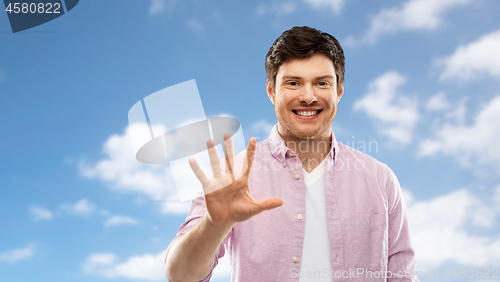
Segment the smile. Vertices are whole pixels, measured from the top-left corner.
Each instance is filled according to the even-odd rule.
[[[315,116],[319,114],[322,110],[314,110],[310,111],[300,110],[292,110],[293,113],[300,116],[309,117]]]

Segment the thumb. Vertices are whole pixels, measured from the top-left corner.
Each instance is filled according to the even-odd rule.
[[[271,197],[263,200],[259,201],[258,200],[258,205],[259,209],[258,213],[262,212],[263,211],[273,209],[282,205],[283,203],[283,202],[282,198],[278,197]]]

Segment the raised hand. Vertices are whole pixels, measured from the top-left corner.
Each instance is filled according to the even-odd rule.
[[[213,140],[207,141],[207,147],[214,178],[209,180],[194,158],[189,158],[189,163],[193,171],[201,183],[204,191],[207,210],[209,220],[216,226],[223,226],[232,227],[238,222],[242,222],[263,211],[278,207],[283,204],[283,200],[278,197],[272,197],[262,200],[257,200],[253,198],[250,191],[249,182],[250,174],[255,155],[256,145],[256,139],[252,137],[249,141],[246,152],[240,172],[235,174],[233,170],[235,158],[231,135],[226,133],[224,136],[225,154],[225,170],[222,174],[220,164]]]

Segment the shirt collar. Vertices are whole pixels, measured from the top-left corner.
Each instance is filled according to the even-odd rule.
[[[282,163],[284,167],[286,163],[287,157],[295,156],[295,152],[286,146],[284,141],[280,135],[278,131],[278,124],[275,124],[267,140],[269,145],[272,156]],[[330,147],[330,151],[327,157],[332,158],[335,162],[337,159],[339,150],[338,145],[333,131],[330,127],[331,135],[331,142],[332,146]]]

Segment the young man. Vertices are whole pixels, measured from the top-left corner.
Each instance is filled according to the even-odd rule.
[[[232,266],[232,281],[419,281],[413,274],[416,267],[406,210],[401,189],[394,173],[384,164],[367,155],[337,142],[331,126],[337,111],[337,106],[343,94],[344,58],[342,47],[333,36],[308,27],[295,27],[284,32],[275,42],[266,55],[267,93],[275,108],[278,122],[267,139],[257,144],[255,138],[250,139],[246,152],[246,158],[235,157],[230,139],[225,142],[226,151],[225,172],[220,172],[220,165],[212,140],[208,144],[214,179],[209,181],[194,159],[190,160],[191,167],[203,186],[206,195],[194,200],[187,218],[167,251],[165,273],[169,281],[209,281],[212,271],[219,259],[227,252]],[[237,174],[233,169],[241,164],[241,172]],[[232,183],[220,189],[221,183]]]

